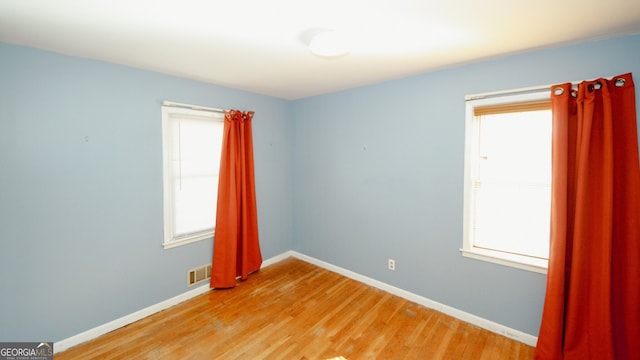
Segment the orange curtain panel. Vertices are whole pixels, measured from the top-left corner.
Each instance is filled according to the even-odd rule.
[[[640,169],[638,153],[636,98],[631,73],[612,78],[581,82],[575,91],[570,83],[551,87],[553,125],[551,239],[547,285],[542,320],[535,355],[539,360],[570,359],[588,360],[625,359],[640,359],[640,234]]]
[[[216,222],[215,229],[211,280],[209,285],[213,288],[230,288],[236,286],[236,277],[246,280],[249,274],[260,269],[262,258],[259,243],[254,171],[252,128],[253,111],[245,112],[234,110],[225,111],[224,128],[219,178]]]

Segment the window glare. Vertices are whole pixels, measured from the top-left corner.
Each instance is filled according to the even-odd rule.
[[[479,152],[480,160],[479,164],[480,168],[479,176],[481,180],[506,179],[517,181],[550,183],[551,175],[550,161],[551,157],[551,111],[533,111],[505,114],[486,115],[480,117],[480,147]]]
[[[474,246],[530,256],[548,258],[549,245],[547,241],[549,234],[551,165],[551,111],[547,110],[487,115],[480,116],[478,176],[475,188],[475,208]]]
[[[550,93],[545,89],[538,91],[520,91],[466,95],[465,141],[464,214],[463,245],[461,252],[463,256],[545,274],[548,265],[551,201],[552,119]]]
[[[483,183],[476,192],[476,200],[478,205],[476,212],[475,246],[488,249],[494,249],[511,253],[548,259],[549,245],[548,239],[549,235],[550,203],[550,186],[530,187],[532,186],[509,184],[511,185]],[[520,211],[513,211],[517,209],[523,209]]]

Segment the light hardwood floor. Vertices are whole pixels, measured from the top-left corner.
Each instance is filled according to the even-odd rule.
[[[361,359],[532,359],[534,349],[527,345],[511,340],[393,295],[294,258],[290,258],[261,270],[232,290],[214,290],[56,355],[55,360],[78,359],[327,359],[343,357],[350,360]]]

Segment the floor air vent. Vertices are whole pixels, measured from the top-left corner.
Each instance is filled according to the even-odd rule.
[[[211,277],[211,264],[206,264],[208,265],[203,265],[188,271],[188,286],[192,286],[210,279]]]

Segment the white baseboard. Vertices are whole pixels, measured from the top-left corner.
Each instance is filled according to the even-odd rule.
[[[294,257],[374,287],[451,316],[514,340],[533,346],[537,345],[537,337],[505,326],[474,315],[437,302],[351,271],[294,251],[288,251],[263,261],[262,268],[269,266],[290,257]],[[58,353],[122,327],[197,296],[211,290],[207,284],[143,309],[65,339],[54,343],[54,353]]]
[[[80,344],[96,338],[107,333],[130,324],[185,301],[202,294],[210,290],[209,284],[207,284],[193,289],[169,299],[122,317],[60,341],[54,343],[54,353],[58,353]],[[263,261],[261,269],[295,255],[291,250]]]
[[[263,261],[261,268],[263,268],[279,262],[290,257],[296,257],[296,252],[290,250],[283,253],[275,256]]]
[[[130,324],[141,319],[180,303],[196,296],[205,293],[210,289],[208,284],[191,290],[169,299],[143,309],[117,319],[81,333],[54,343],[54,353],[58,353],[85,342],[96,338],[107,333]]]
[[[536,346],[537,341],[537,337],[508,327],[463,311],[443,304],[396,287],[345,269],[309,256],[292,251],[291,256],[342,275],[365,284],[369,285],[432,309],[495,333],[531,346]]]

